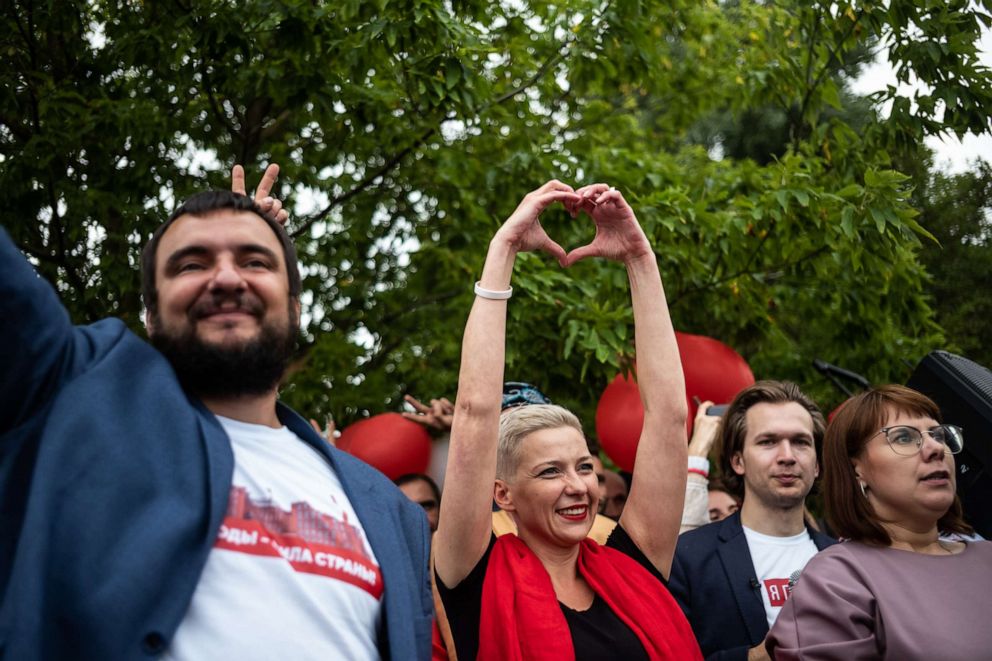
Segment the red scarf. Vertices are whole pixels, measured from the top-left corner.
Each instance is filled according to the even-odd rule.
[[[508,534],[498,538],[492,550],[483,586],[478,659],[482,661],[557,661],[575,658],[570,631],[557,599],[550,577],[538,558],[516,535]],[[626,554],[586,539],[581,542],[578,559],[579,572],[593,590],[636,635],[652,660],[661,659],[702,661],[702,655],[686,618],[666,588],[645,568]]]

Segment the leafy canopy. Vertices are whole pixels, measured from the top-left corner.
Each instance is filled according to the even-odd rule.
[[[279,195],[297,204],[291,224],[305,267],[305,343],[283,397],[309,415],[332,413],[341,425],[360,415],[397,407],[402,392],[431,396],[454,392],[461,332],[488,239],[524,193],[552,177],[576,184],[607,180],[624,191],[657,249],[676,326],[722,339],[746,356],[758,376],[796,379],[830,406],[837,397],[809,367],[816,356],[861,372],[876,382],[904,380],[906,365],[942,343],[917,252],[933,241],[914,208],[911,180],[892,164],[919,156],[926,135],[989,131],[990,72],[978,65],[976,43],[982,25],[989,26],[988,2],[655,2],[578,0],[570,3],[415,0],[362,2],[176,0],[152,3],[94,0],[45,3],[15,0],[5,7],[0,45],[8,64],[0,74],[0,186],[5,227],[60,293],[77,323],[117,314],[140,331],[138,260],[141,245],[179,200],[206,186],[225,187],[230,165],[240,161],[256,172],[273,160],[284,167]],[[556,400],[590,416],[601,388],[632,356],[632,329],[625,275],[617,264],[583,263],[566,272],[539,255],[519,259],[510,327],[507,377],[537,383]],[[905,99],[892,87],[869,99],[856,99],[846,87],[861,63],[877,49],[886,53],[902,80],[920,80],[927,90]],[[591,222],[551,211],[545,224],[562,245],[574,247],[592,238]]]

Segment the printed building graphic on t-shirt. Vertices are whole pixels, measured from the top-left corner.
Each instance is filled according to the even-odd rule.
[[[299,501],[292,504],[289,511],[284,510],[267,499],[255,502],[248,494],[244,487],[232,486],[226,517],[238,519],[257,520],[270,532],[296,535],[308,542],[333,546],[350,550],[371,560],[365,552],[364,540],[356,528],[348,523],[346,512],[343,520],[322,513],[312,507],[306,502]]]
[[[383,589],[380,570],[374,560],[366,551],[364,539],[360,531],[348,522],[346,512],[340,519],[316,510],[307,502],[295,501],[287,511],[268,499],[253,500],[244,487],[232,486],[229,497],[228,509],[214,548],[262,556],[281,557],[296,571],[320,575],[343,581],[363,589],[377,599],[381,597]]]

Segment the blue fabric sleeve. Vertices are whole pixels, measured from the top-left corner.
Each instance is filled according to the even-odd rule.
[[[5,230],[0,227],[0,367],[0,434],[17,427],[46,404],[64,380],[71,376],[80,359],[85,360],[94,350],[87,351],[88,342],[82,337],[75,342],[73,326],[54,289],[38,275],[14,244]]]

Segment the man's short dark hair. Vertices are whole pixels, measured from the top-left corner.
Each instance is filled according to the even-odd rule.
[[[141,260],[142,284],[142,295],[145,306],[150,313],[157,313],[158,297],[156,278],[156,258],[157,248],[163,235],[175,220],[184,215],[202,217],[219,210],[248,211],[258,215],[276,235],[282,247],[287,271],[290,298],[299,298],[302,286],[295,247],[285,228],[271,216],[262,211],[251,197],[225,190],[215,190],[200,193],[191,197],[175,210],[165,222],[157,228],[143,250]]]
[[[399,487],[405,484],[417,481],[422,481],[428,484],[433,493],[436,502],[440,505],[441,497],[441,493],[439,488],[435,481],[428,475],[420,473],[409,473],[400,476],[394,480],[394,484]]]
[[[784,381],[763,380],[759,381],[738,393],[724,415],[718,434],[720,441],[720,464],[723,482],[729,494],[743,501],[744,496],[744,479],[733,470],[732,460],[735,455],[743,451],[747,433],[746,418],[747,411],[752,407],[761,403],[777,404],[794,402],[804,407],[812,417],[814,442],[818,459],[821,451],[825,430],[825,423],[823,415],[819,408],[795,383]]]

